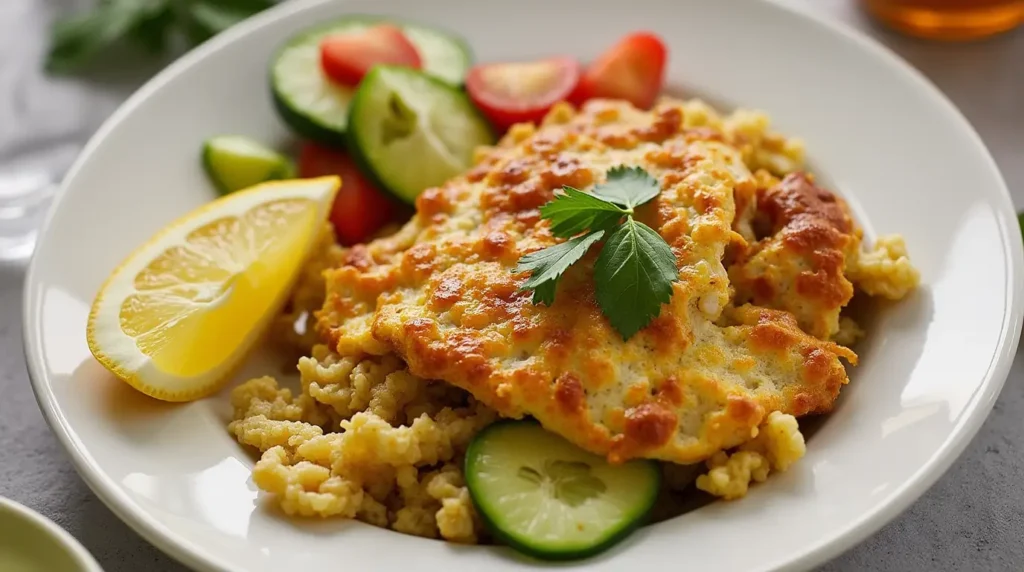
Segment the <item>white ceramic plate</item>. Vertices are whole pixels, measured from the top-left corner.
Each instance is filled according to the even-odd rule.
[[[915,71],[873,43],[832,24],[759,0],[602,0],[486,2],[442,0],[291,1],[227,33],[180,60],[143,88],[101,129],[64,182],[28,275],[25,306],[25,338],[31,377],[44,414],[94,492],[153,544],[197,569],[242,571],[303,570],[330,564],[360,571],[404,568],[500,571],[535,567],[503,548],[463,547],[402,535],[355,522],[295,522],[264,506],[248,476],[253,460],[223,429],[230,411],[223,396],[182,406],[158,404],[119,384],[90,357],[84,335],[88,307],[102,280],[125,255],[164,224],[212,198],[197,157],[201,140],[216,133],[243,133],[271,143],[288,139],[269,102],[266,68],[274,48],[298,30],[348,12],[395,14],[463,33],[481,60],[537,57],[561,53],[592,57],[623,33],[644,27],[660,33],[670,44],[672,85],[726,103],[737,103],[769,110],[781,132],[804,136],[817,173],[851,200],[869,233],[903,232],[924,284],[912,298],[881,311],[837,409],[811,440],[807,457],[793,469],[756,488],[742,502],[718,503],[642,530],[609,553],[579,565],[607,571],[667,562],[696,563],[721,571],[806,568],[835,555],[867,536],[925,491],[964,448],[989,411],[1007,374],[1021,327],[1022,245],[1007,190],[982,142],[956,109]]]

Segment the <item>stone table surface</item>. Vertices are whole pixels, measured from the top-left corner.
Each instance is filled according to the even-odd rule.
[[[992,413],[971,445],[953,467],[912,507],[866,541],[821,568],[825,571],[1024,571],[1024,358],[1019,353],[1004,389]],[[45,423],[32,396],[23,360],[21,322],[23,268],[17,265],[0,266],[0,496],[10,497],[42,513],[76,536],[108,572],[168,572],[186,569],[151,546],[115,517],[87,488]],[[50,79],[38,70],[49,24],[57,16],[83,7],[89,0],[0,0],[0,180],[13,173],[39,172],[57,181],[89,136],[154,67],[126,65],[77,79]],[[938,44],[906,38],[877,27],[862,15],[852,0],[783,0],[808,5],[867,33],[895,51],[923,72],[955,102],[980,133],[1001,167],[1018,206],[1024,206],[1024,28],[986,41],[967,44]]]

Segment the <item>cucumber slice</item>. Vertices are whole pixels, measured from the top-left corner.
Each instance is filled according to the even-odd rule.
[[[355,90],[331,82],[321,70],[319,45],[322,39],[329,35],[358,32],[386,19],[354,15],[307,31],[290,40],[278,53],[271,66],[271,82],[274,104],[284,121],[300,135],[325,144],[337,146],[344,145],[349,105]],[[471,54],[467,45],[455,35],[407,22],[395,21],[419,52],[425,72],[452,85],[461,85],[471,62]]]
[[[224,135],[208,139],[203,145],[202,158],[205,169],[217,188],[223,195],[271,180],[295,178],[295,167],[291,160],[279,153],[243,136],[231,135]]]
[[[402,200],[411,203],[426,188],[438,185],[470,168],[475,147],[493,143],[494,136],[489,125],[463,92],[429,75],[403,67],[377,66],[364,77],[352,101],[349,118],[350,151],[360,164],[376,178],[380,185]]]
[[[466,483],[476,506],[485,521],[497,536],[516,549],[542,559],[563,560],[587,557],[603,551],[625,536],[642,522],[656,500],[660,485],[660,470],[655,462],[640,460],[612,466],[599,456],[588,453],[530,420],[495,423],[477,435],[467,450],[465,464]]]

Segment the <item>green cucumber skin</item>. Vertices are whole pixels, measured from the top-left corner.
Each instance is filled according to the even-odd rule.
[[[210,181],[220,196],[224,196],[231,193],[221,181],[219,177],[212,167],[209,157],[209,153],[204,144],[201,154],[201,159],[203,168],[208,180]]]
[[[210,167],[203,165],[208,176],[219,195],[223,196],[228,195],[243,189],[230,190],[226,186],[219,182],[215,175]],[[264,183],[274,181],[281,181],[295,178],[294,169],[284,169],[273,173],[265,180],[261,182]]]
[[[654,476],[654,484],[648,504],[637,517],[603,541],[589,548],[579,550],[554,552],[536,548],[504,532],[490,516],[484,508],[485,504],[477,497],[473,487],[467,486],[471,498],[484,524],[493,535],[508,546],[523,554],[545,561],[570,561],[586,559],[597,555],[610,549],[648,521],[662,485],[661,472],[653,461],[648,461],[651,465],[651,471]],[[475,474],[472,460],[477,457],[479,449],[487,432],[512,424],[532,423],[541,426],[539,422],[531,418],[523,420],[506,419],[498,421],[486,427],[476,435],[467,448],[464,458],[464,465],[463,469],[466,481],[473,479]]]
[[[359,146],[349,132],[346,137],[346,144],[345,148],[358,169],[371,185],[396,201],[402,205],[409,205],[415,207],[415,201],[410,201],[403,196],[389,189],[375,172],[364,156],[359,150]]]
[[[295,133],[304,138],[331,148],[342,150],[348,150],[348,138],[346,132],[322,126],[313,119],[294,110],[288,105],[287,101],[278,91],[272,80],[271,82],[272,99],[274,107],[282,121]]]
[[[205,142],[201,151],[201,162],[208,179],[212,184],[220,196],[231,194],[241,189],[231,190],[221,180],[220,176],[214,169],[210,160],[210,150]],[[286,157],[287,161],[281,168],[270,173],[264,182],[279,180],[295,179],[297,175],[295,163],[291,159]]]
[[[364,100],[363,89],[357,89],[349,108],[348,130],[346,140],[346,148],[360,170],[376,187],[402,203],[414,206],[416,197],[410,198],[389,188],[378,175],[363,152],[358,140],[357,130],[351,128],[353,119],[358,113]],[[497,137],[493,127],[483,114],[471,102],[463,89],[454,86],[428,74],[423,74],[426,79],[437,85],[460,95],[465,101],[467,112],[471,112],[486,126],[491,137],[490,143],[493,144]],[[367,77],[374,73],[373,69]]]
[[[302,113],[291,106],[286,95],[279,91],[276,84],[273,71],[277,61],[286,50],[305,42],[311,37],[322,34],[330,30],[344,27],[346,23],[367,25],[386,22],[402,27],[408,26],[432,31],[450,41],[463,55],[463,67],[458,81],[453,83],[431,76],[433,78],[464,91],[465,76],[472,64],[473,58],[472,50],[463,38],[445,29],[426,25],[415,21],[360,14],[352,14],[301,32],[287,41],[271,58],[269,68],[269,76],[273,105],[282,120],[297,134],[305,138],[332,148],[348,150],[347,125],[344,130],[322,126],[315,118]]]
[[[407,198],[393,191],[387,187],[371,166],[362,152],[352,129],[348,129],[344,136],[344,148],[360,172],[372,186],[401,204],[415,206],[415,201],[410,202]],[[358,89],[349,106],[349,120],[347,124],[351,125],[350,121],[353,116],[360,98]]]
[[[211,167],[204,161],[204,169],[209,179],[220,196],[225,196],[244,189],[231,190],[219,181]],[[286,169],[281,171],[276,171],[270,175],[267,179],[261,182],[281,181],[295,178],[293,170]]]

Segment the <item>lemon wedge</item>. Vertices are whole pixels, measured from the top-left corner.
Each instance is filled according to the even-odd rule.
[[[88,347],[99,362],[134,388],[155,398],[168,401],[190,401],[217,391],[255,342],[282,304],[317,240],[341,182],[336,176],[311,179],[268,182],[221,198],[177,220],[130,254],[103,284],[92,306],[87,327]]]

